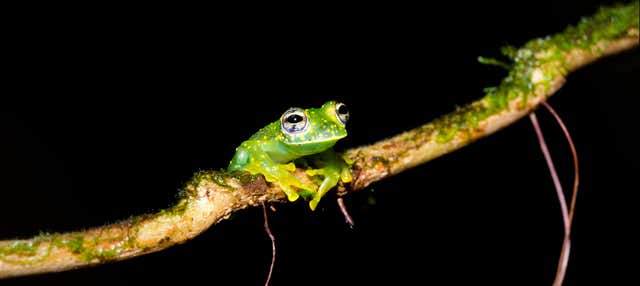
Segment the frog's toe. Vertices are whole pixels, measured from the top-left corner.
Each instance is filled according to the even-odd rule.
[[[288,170],[286,171],[292,172],[296,170],[296,167],[294,163],[293,162],[289,162],[291,163],[281,165],[283,169]]]
[[[314,210],[316,209],[319,202],[319,198],[314,197],[314,199],[312,199],[309,203],[310,208],[312,211],[316,211]]]
[[[290,202],[294,202],[295,201],[299,198],[299,193],[298,195],[295,191],[293,192],[286,193],[287,197]]]
[[[325,173],[326,173],[324,169],[310,169],[305,171],[307,175],[312,176],[321,175],[325,175]]]
[[[299,194],[298,194],[295,192],[291,193],[287,193],[287,197],[290,202],[294,202],[295,201],[299,198]]]
[[[299,198],[299,194],[293,189],[288,187],[281,187],[282,191],[287,195],[288,200],[292,202],[297,200]]]
[[[353,176],[352,176],[349,168],[343,168],[340,175],[341,179],[344,183],[348,183],[352,181],[353,180]]]

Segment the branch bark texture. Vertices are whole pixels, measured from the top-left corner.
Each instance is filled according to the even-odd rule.
[[[563,85],[567,74],[602,57],[636,47],[639,43],[639,2],[613,8],[603,8],[591,17],[583,18],[580,23],[552,36],[531,40],[520,48],[506,47],[502,51],[510,60],[509,73],[496,88],[487,89],[484,97],[432,122],[370,145],[349,150],[344,154],[353,161],[352,170],[354,180],[349,184],[338,186],[341,195],[364,188],[373,183],[455,150],[511,124],[532,111]],[[181,199],[172,207],[154,214],[139,216],[117,223],[77,232],[58,234],[44,234],[29,239],[0,241],[0,278],[59,271],[125,259],[160,250],[191,239],[236,211],[249,207],[255,207],[267,202],[287,202],[286,197],[277,185],[267,183],[262,176],[252,176],[245,173],[230,173],[222,171],[204,171],[195,174],[183,189]],[[313,183],[301,168],[294,173],[301,179]]]

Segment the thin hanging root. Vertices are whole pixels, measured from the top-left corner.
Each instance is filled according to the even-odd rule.
[[[337,201],[338,205],[344,217],[346,222],[348,223],[350,228],[353,228],[354,226],[354,222],[352,218],[348,212],[346,207],[344,204],[342,196],[336,199],[338,200]]]
[[[275,263],[276,253],[276,251],[275,238],[270,229],[268,222],[268,220],[267,211],[263,201],[262,205],[264,221],[264,226],[265,230],[269,237],[271,241],[272,247],[272,257],[271,262],[266,281],[265,282],[265,286],[268,286],[272,275]]]
[[[576,149],[571,136],[568,130],[560,117],[550,105],[544,101],[542,103],[555,118],[562,130],[568,142],[572,152],[574,167],[574,181],[571,202],[568,214],[568,225],[565,225],[565,235],[558,268],[556,274],[556,278],[553,285],[558,286],[562,284],[568,263],[570,248],[570,237],[571,229],[575,208],[579,183],[579,170],[578,157]]]
[[[556,112],[545,100],[541,102],[554,117],[558,123],[562,130],[569,144],[572,153],[574,164],[574,180],[573,189],[570,208],[569,209],[569,225],[571,225],[573,219],[576,202],[577,195],[579,183],[579,168],[577,151],[574,144],[571,136],[566,126],[560,117]],[[570,231],[570,227],[566,230]]]
[[[578,161],[577,151],[576,150],[568,130],[561,119],[555,111],[550,105],[543,101],[542,104],[551,112],[563,131],[571,149],[574,161],[574,182],[570,210],[567,212],[567,203],[560,183],[552,160],[543,135],[534,112],[529,115],[537,135],[538,140],[552,177],[556,191],[561,207],[564,225],[564,236],[563,243],[555,278],[552,286],[561,286],[564,280],[568,263],[571,245],[570,236],[579,182]]]

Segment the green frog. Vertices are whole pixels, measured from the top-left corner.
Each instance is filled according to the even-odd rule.
[[[283,113],[279,120],[273,122],[260,130],[236,148],[236,152],[228,167],[228,171],[247,171],[252,174],[262,174],[268,182],[277,183],[287,196],[289,201],[296,201],[302,193],[311,197],[309,204],[311,210],[315,210],[321,198],[341,180],[346,183],[352,180],[349,163],[339,154],[334,151],[333,147],[337,141],[347,136],[346,124],[349,118],[349,111],[345,104],[333,101],[329,101],[318,108],[290,108]],[[306,174],[320,179],[318,187],[301,181],[291,173],[296,169],[296,165],[307,167]]]

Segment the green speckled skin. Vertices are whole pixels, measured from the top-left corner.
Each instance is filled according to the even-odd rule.
[[[334,152],[332,148],[337,141],[347,136],[347,132],[344,124],[338,117],[337,110],[338,103],[331,101],[318,108],[303,109],[307,120],[306,128],[303,132],[293,133],[287,132],[282,126],[283,117],[261,129],[238,147],[234,156],[227,170],[232,171],[244,170],[254,174],[262,174],[268,182],[277,182],[290,201],[296,201],[300,196],[295,188],[313,193],[313,197],[309,203],[310,208],[314,210],[324,194],[336,185],[339,180],[350,182],[352,178],[349,170],[349,166],[341,156]],[[304,183],[291,174],[296,168],[294,160],[309,164],[312,168],[305,171],[311,176],[323,177],[318,188],[313,185]]]

